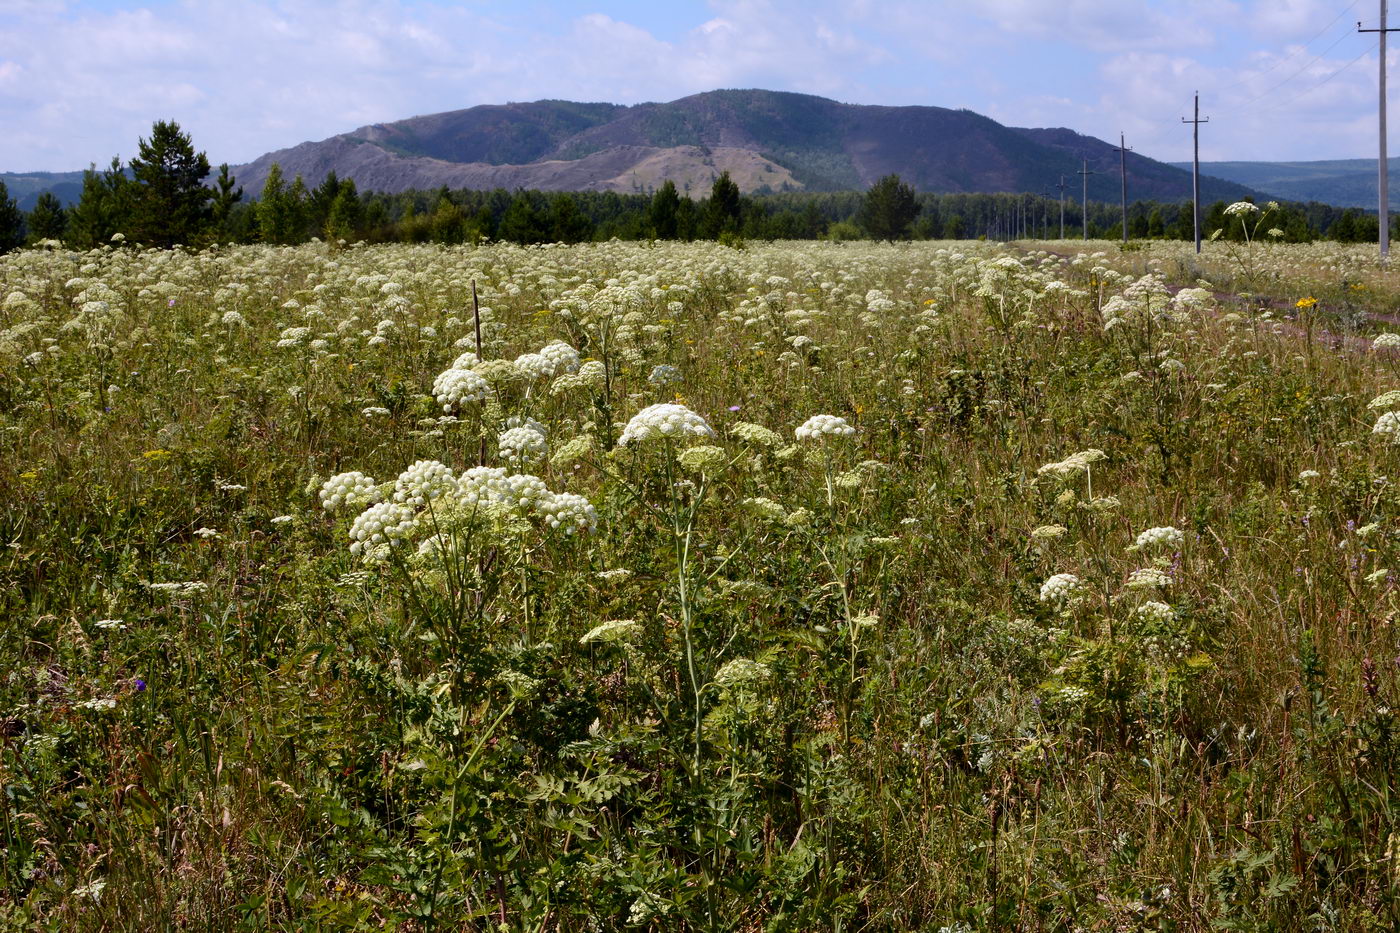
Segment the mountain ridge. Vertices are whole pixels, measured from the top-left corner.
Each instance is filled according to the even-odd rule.
[[[288,178],[299,173],[312,186],[332,170],[363,188],[387,192],[443,186],[632,191],[652,191],[667,176],[698,197],[719,173],[728,169],[744,191],[783,190],[833,191],[865,188],[885,174],[896,173],[919,190],[943,193],[1050,192],[1062,176],[1075,176],[1086,158],[1099,173],[1088,178],[1091,200],[1119,199],[1117,147],[1066,128],[1011,128],[972,111],[921,105],[896,106],[847,104],[812,95],[759,90],[718,90],[667,101],[627,105],[546,100],[487,105],[367,125],[342,134],[270,152],[233,170],[250,192],[259,191],[274,161]],[[1190,172],[1135,153],[1128,153],[1130,199],[1185,200],[1190,198]],[[1212,178],[1204,180],[1203,200],[1234,199],[1262,194],[1238,183]]]

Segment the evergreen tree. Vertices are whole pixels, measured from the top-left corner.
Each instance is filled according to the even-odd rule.
[[[874,239],[881,240],[894,240],[906,237],[910,226],[920,210],[915,190],[901,180],[897,174],[890,174],[877,181],[868,191],[860,212],[860,223]]]
[[[303,215],[305,192],[304,184],[299,175],[292,186],[287,187],[279,163],[273,163],[269,171],[258,206],[258,226],[262,242],[283,245],[292,244],[301,241],[304,226]]]
[[[553,241],[572,244],[591,239],[592,224],[586,216],[579,212],[578,205],[573,195],[565,193],[554,196],[552,201],[550,237]]]
[[[236,182],[227,163],[219,165],[219,173],[215,181],[215,188],[211,214],[214,225],[220,233],[227,233],[230,219],[234,205],[242,200],[244,189],[240,186],[235,188]]]
[[[8,190],[4,182],[0,180],[0,253],[4,253],[19,247],[24,242],[25,232],[25,215],[18,207],[17,202],[9,196]]]
[[[115,233],[125,233],[131,222],[131,182],[124,172],[120,158],[114,156],[108,168],[99,173],[93,165],[84,172],[83,186],[79,201],[68,213],[68,244],[83,250],[107,244]]]
[[[707,207],[707,232],[710,237],[716,238],[723,233],[736,233],[740,230],[741,212],[741,196],[739,188],[726,169],[713,183],[711,194]]]
[[[203,182],[210,172],[209,161],[203,152],[195,152],[188,134],[183,133],[174,121],[158,121],[153,124],[151,136],[138,142],[138,155],[129,165],[133,180],[132,230],[128,235],[143,243],[166,248],[179,244],[192,244],[206,231],[210,217],[208,205],[212,194]]]
[[[530,244],[543,242],[547,238],[544,219],[535,205],[531,194],[521,189],[512,199],[501,220],[497,233],[498,238],[521,244]]]
[[[364,210],[354,181],[348,179],[339,183],[339,189],[331,205],[324,226],[324,230],[327,241],[350,240],[357,238],[364,221]]]
[[[680,205],[680,198],[674,183],[668,178],[653,196],[649,210],[649,219],[656,238],[666,240],[675,239],[677,235],[677,215]]]
[[[33,240],[51,239],[62,240],[68,220],[67,212],[58,197],[51,192],[47,191],[40,194],[28,217],[28,228],[30,236]]]

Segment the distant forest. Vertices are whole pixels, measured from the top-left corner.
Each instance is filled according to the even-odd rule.
[[[919,194],[892,174],[866,192],[790,192],[743,195],[725,172],[716,180],[707,198],[682,197],[670,181],[653,193],[439,190],[393,193],[359,192],[353,182],[330,175],[311,188],[299,177],[287,181],[275,165],[257,199],[246,197],[224,164],[210,187],[210,165],[175,123],[157,123],[128,167],[115,160],[107,169],[86,171],[80,201],[67,207],[51,194],[42,195],[31,212],[21,211],[0,182],[0,252],[49,239],[81,250],[108,243],[119,233],[126,242],[159,246],[240,243],[299,244],[315,238],[336,242],[474,243],[487,239],[525,244],[658,239],[745,241],[783,239],[1054,239],[1063,234],[1071,239],[1084,233],[1080,203],[1033,194]],[[1327,239],[1345,242],[1375,242],[1379,235],[1378,216],[1359,209],[1289,202],[1269,216],[1267,226],[1285,243]],[[1128,236],[1133,239],[1192,239],[1192,203],[1132,202],[1128,207]],[[1121,205],[1089,202],[1087,236],[1098,239],[1122,238]],[[1223,229],[1227,237],[1241,235],[1239,223],[1229,224],[1223,201],[1202,208],[1202,237]],[[1391,235],[1400,240],[1399,216]]]

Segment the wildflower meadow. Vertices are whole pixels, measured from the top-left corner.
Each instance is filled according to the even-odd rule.
[[[156,251],[119,241],[82,253],[47,243],[0,259],[0,930],[1388,930],[1400,925],[1400,693],[1400,287],[1367,246],[1272,243],[1261,214],[1244,242],[1166,243],[817,242],[234,246]]]

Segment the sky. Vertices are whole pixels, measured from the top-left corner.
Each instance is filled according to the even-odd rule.
[[[1201,94],[1202,160],[1293,160],[1375,157],[1378,68],[1376,35],[1356,33],[1356,22],[1377,26],[1379,0],[655,0],[517,0],[513,2],[406,0],[0,0],[0,171],[72,170],[131,156],[156,119],[175,119],[213,162],[246,163],[260,154],[375,123],[484,104],[547,98],[624,103],[670,100],[715,88],[760,88],[816,94],[851,103],[967,108],[1015,126],[1064,126],[1117,143],[1120,131],[1136,152],[1167,161],[1190,160],[1192,93]],[[1400,34],[1390,41],[1391,84],[1399,83]]]

